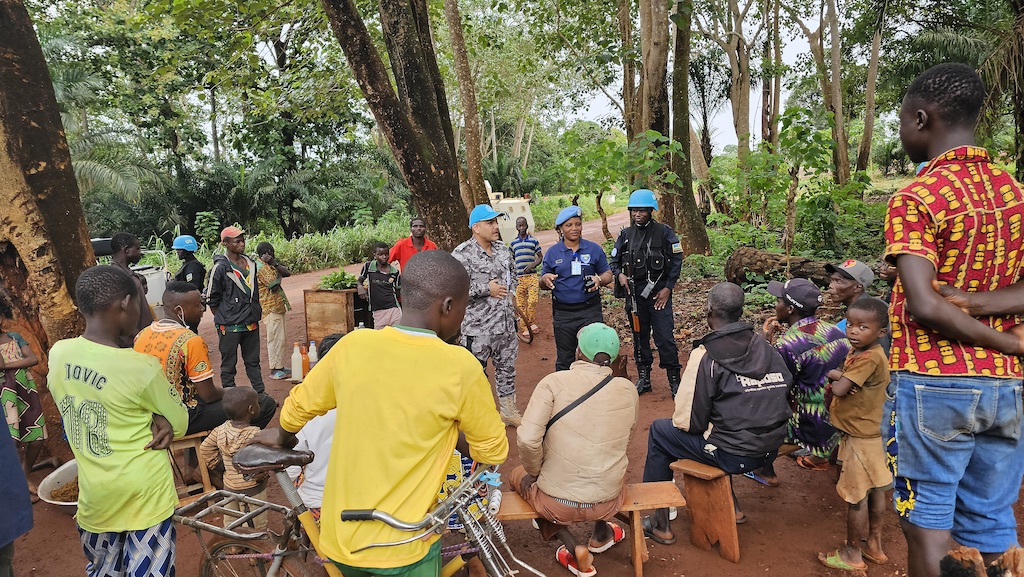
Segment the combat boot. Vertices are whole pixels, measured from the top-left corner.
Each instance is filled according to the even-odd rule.
[[[641,395],[652,391],[652,386],[650,378],[651,372],[651,366],[638,366],[637,369],[638,376],[636,385],[637,392]]]
[[[499,410],[501,419],[506,426],[516,427],[521,426],[522,418],[516,406],[515,394],[508,396],[499,398]]]
[[[675,368],[673,369],[666,369],[668,382],[673,400],[675,397],[681,382],[680,369]]]

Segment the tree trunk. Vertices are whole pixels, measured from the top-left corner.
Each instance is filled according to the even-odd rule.
[[[654,130],[667,137],[670,133],[668,112],[667,69],[669,42],[669,22],[667,4],[659,0],[641,0],[641,15],[642,75],[641,84],[643,97],[641,115],[641,131]]]
[[[851,172],[850,167],[849,148],[845,124],[842,87],[842,67],[841,38],[836,4],[838,0],[826,0],[831,42],[830,47],[832,110],[834,114],[834,126],[833,135],[836,142],[835,154],[836,158],[836,170],[835,179],[838,184],[845,185],[850,179]]]
[[[864,130],[858,152],[856,167],[858,172],[867,170],[870,158],[873,134],[873,127],[875,119],[875,97],[880,51],[881,36],[884,24],[886,1],[883,0],[879,7],[869,60],[869,66],[866,80]]]
[[[415,210],[425,218],[430,234],[442,249],[451,250],[469,236],[468,219],[460,194],[451,120],[431,38],[425,0],[380,0],[380,14],[397,92],[353,0],[323,0],[325,12],[369,107],[389,144],[410,190]]]
[[[210,124],[212,145],[213,147],[214,160],[218,162],[221,160],[220,141],[218,130],[218,115],[216,89],[212,84],[209,88],[210,100]]]
[[[479,116],[474,81],[470,68],[464,38],[458,0],[444,0],[444,12],[448,26],[460,97],[463,109],[464,123],[466,127],[466,179],[474,205],[488,202],[483,176],[482,158],[479,153],[480,134],[479,129]],[[458,151],[455,146],[456,156]]]
[[[607,214],[602,205],[602,201],[604,192],[603,190],[598,190],[595,196],[596,207],[599,214],[602,226],[602,233],[606,240],[614,240],[609,228],[607,220]]]
[[[637,115],[636,110],[636,100],[637,96],[635,59],[633,58],[632,19],[630,10],[631,0],[618,0],[617,20],[618,24],[622,49],[624,54],[622,63],[623,69],[623,100],[624,120],[627,142],[632,142],[636,134],[635,125]]]
[[[773,4],[772,34],[773,40],[774,66],[773,70],[772,109],[770,120],[771,139],[770,143],[771,149],[777,151],[779,142],[779,121],[781,105],[781,82],[783,66],[782,55],[782,43],[780,31],[780,5],[782,0],[772,0]]]
[[[531,122],[529,134],[526,145],[525,151],[522,158],[521,169],[525,170],[527,166],[527,163],[531,149],[534,132],[536,126],[536,122]]]
[[[788,269],[790,278],[807,278],[819,286],[827,286],[831,276],[824,268],[830,261],[816,261],[803,257],[787,257],[783,254],[770,252],[750,247],[739,247],[728,258],[724,266],[724,277],[730,282],[742,285],[749,282],[748,274],[764,277],[773,274],[783,273]]]
[[[498,161],[498,151],[496,135],[496,124],[493,109],[490,110],[491,130],[490,140],[491,144],[491,148],[492,160],[496,165]]]
[[[41,377],[46,373],[47,350],[58,340],[80,335],[85,325],[72,300],[73,286],[81,272],[95,263],[64,132],[47,66],[30,17],[22,2],[0,1],[0,84],[0,202],[6,209],[0,213],[0,298],[12,307],[14,321],[4,323],[4,331],[19,327],[42,362],[34,372]]]
[[[679,0],[676,5],[677,13],[674,50],[673,79],[673,137],[681,146],[681,154],[673,155],[672,162],[673,171],[679,176],[679,186],[676,198],[676,217],[673,226],[679,237],[684,255],[695,254],[709,254],[710,248],[704,217],[698,209],[694,196],[693,177],[690,157],[693,153],[691,137],[692,133],[689,110],[689,71],[691,39],[691,22],[693,7],[693,0]]]
[[[725,212],[717,204],[713,196],[710,170],[702,154],[701,145],[691,125],[690,132],[690,158],[694,176],[699,180],[696,193],[697,203],[706,223],[706,216],[713,212]]]
[[[772,141],[771,122],[772,111],[771,90],[771,66],[772,58],[771,43],[773,38],[771,34],[766,34],[762,46],[762,71],[761,94],[762,98],[761,121],[761,141],[763,146],[769,146],[768,150],[774,152],[774,148],[769,147]],[[762,19],[766,22],[770,22],[770,6],[771,0],[762,0]]]

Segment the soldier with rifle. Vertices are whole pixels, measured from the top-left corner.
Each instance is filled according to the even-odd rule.
[[[651,372],[653,357],[650,342],[652,332],[659,355],[659,366],[666,370],[670,391],[674,397],[679,386],[681,366],[675,341],[671,294],[680,274],[682,259],[682,247],[676,234],[668,225],[654,221],[651,214],[659,208],[653,190],[640,189],[631,193],[628,205],[632,224],[621,231],[611,253],[610,266],[617,280],[615,284],[615,297],[626,298],[626,308],[630,316],[634,340],[634,352],[638,375],[636,387],[640,395],[652,391]]]

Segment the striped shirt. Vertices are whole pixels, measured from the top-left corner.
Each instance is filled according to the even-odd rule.
[[[510,244],[510,248],[512,252],[515,264],[517,274],[521,276],[525,274],[528,269],[536,260],[536,256],[542,253],[539,241],[530,234],[524,239],[518,235]],[[536,274],[536,269],[529,273],[530,274]]]

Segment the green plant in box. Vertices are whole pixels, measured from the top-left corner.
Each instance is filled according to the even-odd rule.
[[[330,290],[353,289],[357,284],[357,277],[354,275],[343,270],[339,270],[322,277],[318,286],[319,289]]]

